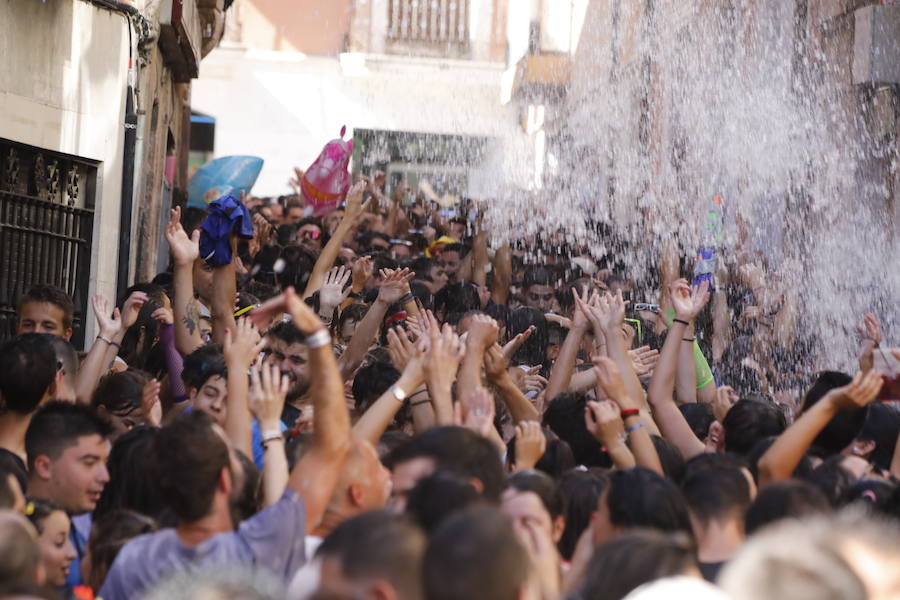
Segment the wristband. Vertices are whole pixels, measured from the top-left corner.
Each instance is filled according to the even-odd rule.
[[[399,300],[399,304],[402,306],[410,302],[414,301],[415,297],[412,293],[407,293]]]
[[[315,349],[323,347],[331,343],[331,336],[327,329],[321,329],[307,336],[304,342],[307,347],[311,349]]]
[[[262,434],[261,441],[264,448],[266,447],[268,443],[275,441],[284,441],[283,434],[279,431],[271,431]]]
[[[351,291],[348,295],[348,298],[357,299],[362,299],[363,297],[361,293]]]
[[[407,395],[397,384],[393,384],[389,389],[389,390],[401,403],[404,402],[407,397]]]
[[[683,338],[682,341],[694,343],[696,340],[696,338]]]
[[[643,427],[643,423],[637,423],[635,424],[630,426],[626,428],[626,431],[629,435],[639,429]]]
[[[113,346],[120,349],[121,347],[119,343],[115,342],[110,339],[107,338],[102,335],[97,335],[97,339],[102,341],[106,343],[110,346]]]
[[[426,398],[412,402],[410,402],[409,406],[414,407],[419,406],[424,404],[428,404],[432,401],[431,400],[430,398]]]
[[[625,409],[620,412],[620,415],[623,421],[629,417],[638,416],[640,412],[640,410],[636,408],[630,409]]]
[[[684,320],[683,320],[676,318],[674,320],[673,318],[673,323],[679,323],[689,327],[690,323]]]

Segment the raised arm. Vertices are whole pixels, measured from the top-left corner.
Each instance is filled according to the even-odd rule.
[[[249,390],[248,371],[264,345],[257,330],[249,320],[243,319],[236,324],[234,329],[226,330],[223,350],[227,368],[227,389],[225,431],[234,446],[248,456],[252,456],[252,442],[251,417],[249,407]]]
[[[645,395],[638,376],[633,365],[633,359],[627,348],[623,331],[626,304],[620,290],[617,294],[596,295],[587,302],[583,299],[576,297],[576,303],[580,312],[584,313],[588,318],[595,332],[595,336],[597,340],[605,339],[607,355],[616,365],[625,386],[625,390],[641,409],[646,411]],[[650,426],[652,421],[648,416],[645,425]]]
[[[369,407],[353,426],[353,433],[356,437],[367,440],[375,446],[404,403],[405,399],[411,396],[424,381],[423,365],[424,361],[424,344],[418,347],[404,345],[400,338],[406,335],[404,331],[396,332],[392,330],[387,333],[392,361],[402,369],[400,378]]]
[[[675,403],[673,395],[679,350],[688,324],[692,323],[707,303],[709,298],[708,287],[706,283],[692,291],[686,280],[681,279],[670,285],[670,300],[676,311],[676,317],[668,333],[648,391],[648,397],[653,410],[653,417],[665,437],[680,449],[686,460],[704,452],[705,446],[695,435]]]
[[[275,365],[260,364],[253,367],[251,373],[250,410],[258,421],[264,450],[263,487],[263,507],[270,506],[279,500],[283,494],[289,479],[289,472],[284,438],[280,429],[280,417],[290,385],[288,377],[281,374],[280,369]]]
[[[491,296],[495,303],[500,304],[506,304],[509,297],[512,280],[512,252],[508,244],[505,244],[496,251],[493,262],[493,277],[491,287]]]
[[[310,395],[314,410],[314,434],[309,449],[295,466],[291,473],[288,486],[300,495],[306,506],[307,531],[312,531],[322,517],[343,469],[351,442],[351,423],[344,395],[343,385],[331,345],[331,337],[321,321],[290,287],[285,293],[287,309],[297,327],[307,338],[310,372],[317,375],[311,379]]]
[[[210,310],[212,315],[212,335],[214,341],[224,343],[226,331],[233,330],[235,326],[234,309],[235,299],[237,295],[235,261],[239,260],[234,249],[235,238],[232,233],[231,241],[233,250],[233,260],[227,264],[213,268],[212,294]]]
[[[532,403],[516,384],[508,370],[509,363],[499,345],[493,344],[484,355],[485,372],[489,380],[497,389],[501,399],[509,411],[514,423],[518,424],[525,421],[540,421],[541,415]]]
[[[389,307],[403,298],[405,294],[409,293],[409,282],[414,275],[406,269],[396,271],[388,270],[381,270],[382,280],[378,296],[356,328],[352,338],[338,364],[340,372],[344,380],[349,379],[362,362],[370,346],[375,339]]]
[[[515,464],[511,470],[517,472],[533,469],[546,451],[546,439],[540,422],[529,422],[525,421],[516,425],[515,432]]]
[[[320,317],[327,325],[331,326],[335,309],[342,304],[349,295],[352,289],[347,285],[351,276],[351,270],[343,266],[330,269],[326,275],[323,285],[319,290],[319,308],[318,313]]]
[[[184,383],[182,379],[183,363],[183,358],[175,346],[174,315],[172,310],[161,306],[151,316],[159,323],[159,342],[162,348],[169,382],[172,403],[184,402],[187,398]]]
[[[874,314],[868,313],[864,315],[864,321],[862,326],[857,328],[857,332],[862,336],[858,358],[860,370],[865,373],[872,369],[874,364],[874,350],[880,346],[881,340],[881,329],[879,321]]]
[[[481,222],[479,219],[478,228],[473,242],[472,257],[473,264],[471,280],[480,286],[486,286],[487,268],[489,263],[488,246],[488,232],[481,227]]]
[[[679,347],[679,351],[676,378],[676,404],[697,403],[697,376],[693,345],[695,340],[695,325],[692,323],[684,328],[682,342]]]
[[[662,466],[649,432],[641,421],[640,412],[640,405],[628,392],[617,367],[616,363],[607,357],[597,357],[594,361],[599,390],[598,397],[604,392],[617,406],[620,412],[620,416],[625,426],[625,433],[629,447],[635,459],[636,464],[654,471],[659,474],[665,476]]]
[[[309,297],[322,286],[326,273],[332,268],[347,235],[355,225],[367,207],[362,204],[362,197],[366,187],[366,181],[359,181],[348,190],[344,216],[326,245],[317,259],[303,295],[304,299]]]
[[[864,374],[858,371],[851,383],[846,386],[832,390],[805,412],[785,431],[776,440],[758,462],[759,487],[791,478],[793,472],[816,437],[828,424],[831,419],[840,411],[852,411],[866,406],[876,399],[883,383],[881,376],[875,370]]]
[[[573,289],[573,295],[576,300],[576,307],[570,328],[551,372],[549,381],[545,394],[548,401],[552,401],[556,396],[568,390],[570,381],[574,370],[578,352],[583,338],[591,326],[584,308],[588,302],[589,289],[585,287],[582,298],[578,296],[577,289]]]
[[[453,382],[457,380],[457,376],[461,362],[466,351],[466,344],[462,342],[451,326],[447,323],[441,328],[430,312],[426,312],[423,318],[431,323],[427,330],[429,341],[424,367],[425,378],[434,412],[434,418],[437,425],[448,425],[453,423],[453,405],[452,390]]]
[[[76,379],[75,385],[78,402],[86,404],[90,403],[94,391],[104,371],[108,368],[109,364],[106,358],[111,346],[115,348],[115,339],[123,327],[120,312],[118,307],[111,311],[109,300],[101,294],[96,294],[91,300],[97,322],[99,333],[86,357],[81,363]]]
[[[199,246],[200,230],[195,230],[189,238],[180,222],[182,208],[178,207],[170,211],[170,219],[165,230],[165,236],[171,252],[174,266],[173,277],[173,287],[174,291],[173,304],[175,335],[175,346],[184,357],[203,345],[199,327],[199,315],[195,303],[193,285],[193,266],[199,255]]]
[[[482,369],[485,352],[498,341],[499,327],[495,320],[485,315],[476,315],[471,318],[466,341],[466,350],[460,366],[459,377],[457,385],[457,398],[462,402],[476,392],[477,388],[482,387]]]
[[[636,466],[636,459],[626,444],[627,434],[617,405],[609,399],[601,401],[588,401],[585,407],[585,423],[587,428],[598,441],[602,443],[616,468],[624,469]]]

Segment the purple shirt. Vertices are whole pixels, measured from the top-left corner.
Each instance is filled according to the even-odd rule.
[[[241,523],[237,531],[219,534],[192,548],[184,547],[173,528],[139,536],[127,543],[117,556],[98,595],[107,600],[124,600],[137,597],[171,574],[182,571],[223,564],[238,564],[248,567],[264,567],[288,583],[299,568],[305,564],[305,507],[296,492],[288,488],[278,502]]]

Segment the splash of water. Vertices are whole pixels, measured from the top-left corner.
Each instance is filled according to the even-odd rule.
[[[562,127],[551,139],[550,151],[559,165],[542,191],[504,193],[489,216],[497,241],[562,234],[569,243],[586,243],[596,258],[613,251],[638,281],[658,266],[661,249],[674,243],[684,257],[695,254],[703,215],[715,194],[726,198],[725,253],[733,252],[741,239],[743,250],[758,253],[797,293],[800,335],[815,333],[821,356],[818,366],[852,368],[856,349],[853,327],[863,312],[877,312],[886,331],[897,331],[900,278],[896,267],[897,241],[891,230],[887,179],[900,162],[869,130],[872,102],[862,97],[866,92],[849,84],[853,28],[815,29],[801,3],[745,0],[714,2],[633,1],[592,3],[567,96]],[[595,232],[595,223],[611,223],[615,236],[600,238]]]

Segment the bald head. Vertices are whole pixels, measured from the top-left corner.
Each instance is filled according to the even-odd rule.
[[[334,513],[342,513],[343,518],[348,518],[366,510],[383,508],[390,491],[390,474],[382,465],[372,444],[365,440],[354,438],[353,445],[343,468],[341,476],[332,496],[328,511]]]

